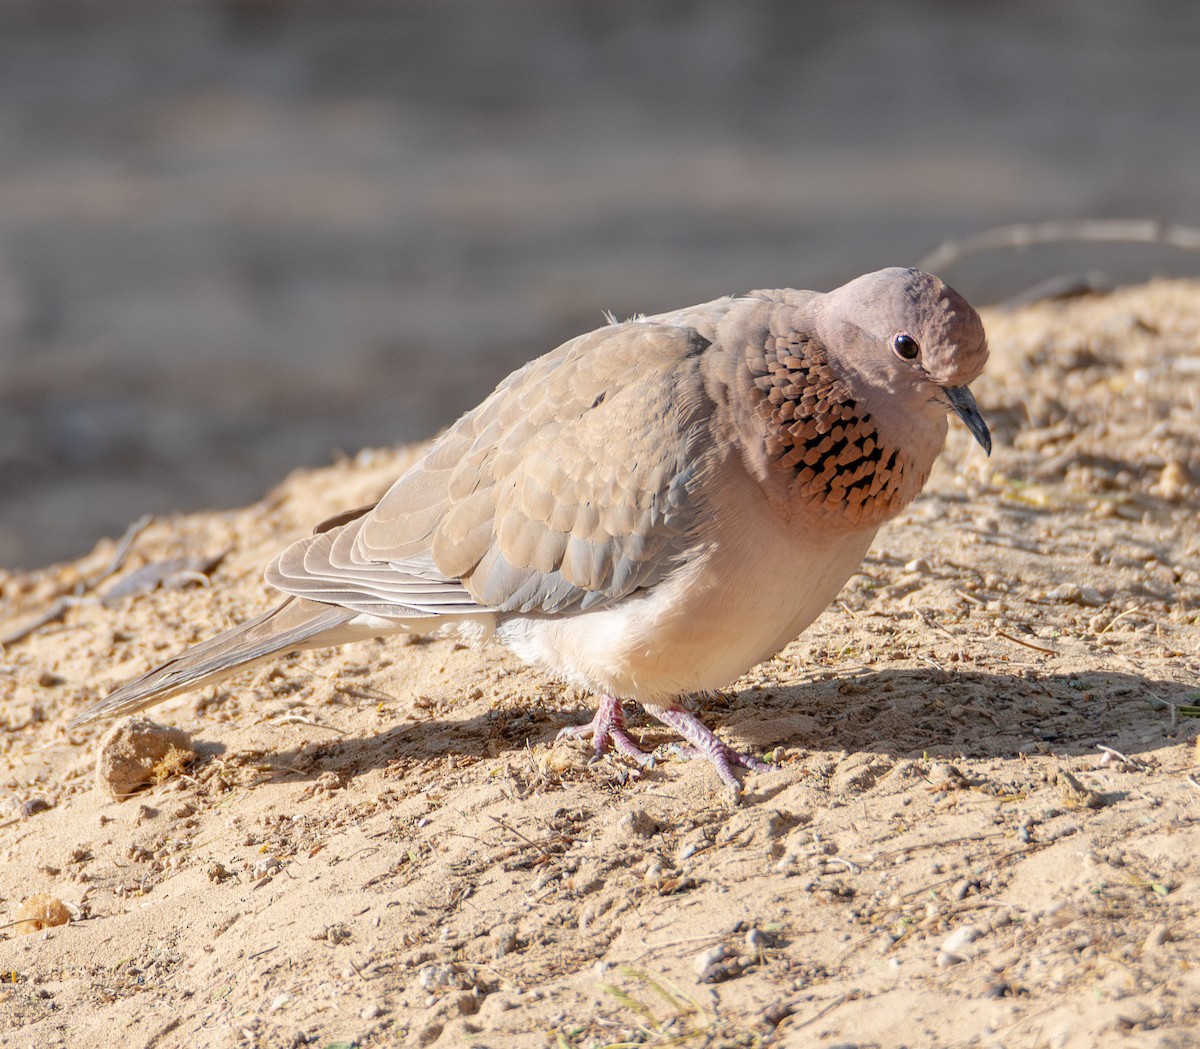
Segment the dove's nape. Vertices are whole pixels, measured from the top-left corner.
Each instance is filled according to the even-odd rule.
[[[290,597],[276,610],[179,655],[83,713],[77,722],[138,710],[293,648],[325,646],[396,631],[454,631],[474,641],[493,634],[528,662],[601,697],[594,721],[561,734],[592,737],[595,747],[646,760],[625,729],[622,700],[633,700],[681,734],[733,786],[736,768],[761,768],[763,763],[724,744],[683,704],[688,695],[715,690],[781,649],[820,613],[859,564],[877,528],[919,494],[943,442],[951,409],[987,449],[991,438],[966,385],[981,373],[988,351],[976,311],[933,275],[897,268],[866,275],[828,294],[782,290],[722,299],[672,313],[607,326],[569,342],[508,377],[488,399],[446,431],[374,507],[342,515],[286,550],[267,568],[267,580]]]

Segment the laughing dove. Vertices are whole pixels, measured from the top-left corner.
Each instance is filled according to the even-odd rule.
[[[635,760],[648,760],[626,732],[622,700],[632,700],[681,734],[736,789],[735,767],[766,767],[720,741],[685,705],[687,696],[719,688],[780,650],[816,618],[860,564],[878,528],[918,496],[945,441],[948,412],[955,412],[988,452],[991,438],[968,387],[988,359],[984,329],[975,310],[940,279],[918,270],[893,268],[865,275],[827,294],[793,290],[761,291],[604,327],[576,338],[508,376],[486,400],[444,433],[374,506],[342,514],[285,550],[266,569],[266,581],[289,596],[273,610],[186,651],[85,711],[76,723],[134,712],[287,651],[336,645],[395,632],[451,631],[475,641],[494,636],[527,662],[602,697],[593,721],[559,735],[591,737],[597,754],[610,747]]]

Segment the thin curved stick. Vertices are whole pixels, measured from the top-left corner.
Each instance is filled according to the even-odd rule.
[[[919,267],[936,273],[969,256],[998,249],[1024,249],[1034,245],[1067,242],[1114,242],[1162,244],[1182,250],[1200,250],[1200,228],[1151,220],[1111,219],[1084,219],[1008,225],[989,229],[960,240],[945,241],[919,261]]]

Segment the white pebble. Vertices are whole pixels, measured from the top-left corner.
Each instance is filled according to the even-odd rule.
[[[770,937],[761,930],[755,927],[751,927],[745,934],[745,941],[749,949],[756,952],[760,951],[770,946]]]
[[[975,926],[968,924],[960,927],[950,934],[941,945],[941,950],[952,953],[958,953],[967,945],[978,939],[981,933]]]
[[[697,976],[701,975],[711,966],[725,959],[730,953],[724,945],[719,945],[700,952],[693,961],[693,969]]]
[[[945,967],[965,961],[964,951],[967,946],[980,937],[980,931],[974,926],[969,924],[961,926],[949,935],[942,943],[937,960],[938,967]]]

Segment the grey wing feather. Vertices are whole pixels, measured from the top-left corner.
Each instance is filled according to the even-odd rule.
[[[632,321],[581,336],[508,377],[491,396],[447,431],[368,513],[294,544],[267,568],[267,581],[289,593],[372,614],[404,618],[481,612],[557,613],[599,608],[656,582],[672,569],[693,539],[713,405],[705,390],[699,362],[709,343],[689,327]]]
[[[232,674],[270,658],[278,653],[298,648],[339,643],[343,639],[338,632],[352,617],[348,611],[290,598],[281,604],[247,622],[234,627],[187,650],[125,685],[105,699],[88,708],[71,722],[72,726],[137,712],[172,696],[221,681]]]

